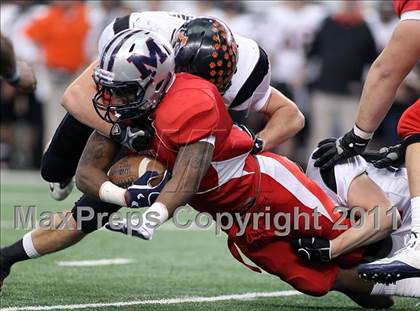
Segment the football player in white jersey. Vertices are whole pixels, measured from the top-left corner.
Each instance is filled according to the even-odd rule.
[[[328,262],[341,255],[363,246],[377,242],[377,253],[372,255],[372,259],[391,257],[403,250],[410,239],[411,229],[411,219],[410,196],[406,167],[377,168],[371,163],[365,160],[363,156],[359,155],[348,159],[343,163],[337,164],[330,169],[322,170],[314,165],[315,160],[310,157],[306,173],[308,177],[315,181],[343,212],[343,219],[350,215],[354,222],[359,224],[344,233],[332,241],[316,238],[302,238],[295,240],[295,247],[304,260]],[[395,290],[395,284],[375,284],[372,294],[381,294]],[[399,280],[397,285],[404,289],[413,285],[407,280]],[[420,277],[420,275],[413,275],[411,270],[409,275],[404,275],[405,271],[400,271],[402,279],[409,277]],[[420,294],[420,290],[412,288],[411,290]]]
[[[359,235],[350,239],[345,238],[340,241],[333,241],[331,245],[331,259],[341,254],[368,243],[374,242],[385,236],[390,232],[393,239],[392,249],[386,255],[393,253],[402,247],[404,240],[400,238],[410,233],[410,221],[411,217],[410,206],[410,196],[408,187],[407,172],[405,168],[400,168],[378,169],[373,164],[368,162],[361,156],[357,156],[349,159],[344,163],[335,165],[331,170],[321,170],[314,166],[314,160],[310,158],[307,169],[306,175],[316,182],[328,195],[338,207],[344,207],[343,212],[349,215],[354,204],[356,196],[359,203],[363,191],[369,191],[369,195],[366,200],[372,201],[372,209],[378,208],[384,211],[374,210],[369,214],[369,210],[365,211],[363,226],[355,230],[361,231]],[[373,198],[376,196],[376,192],[383,194],[389,200],[389,204],[382,206],[376,205]],[[377,218],[374,225],[369,227],[373,223],[369,223],[365,217],[369,215]],[[367,190],[362,188],[361,185],[365,186],[372,183],[373,187]],[[356,208],[364,207],[359,205]],[[391,206],[395,210],[389,209]]]
[[[59,126],[43,158],[41,172],[44,179],[49,182],[53,198],[61,200],[67,197],[80,156],[89,136],[94,129],[133,150],[144,146],[144,141],[149,140],[150,134],[147,129],[124,127],[117,123],[118,130],[111,131],[112,125],[100,119],[90,103],[95,91],[95,86],[91,78],[93,70],[99,62],[95,61],[67,88],[61,102],[65,109],[69,112]],[[232,55],[227,54],[227,60],[231,60],[232,74],[228,87],[224,92],[223,97],[228,108],[237,111],[258,111],[269,119],[266,126],[255,138],[255,152],[271,149],[292,137],[304,126],[304,117],[295,104],[278,91],[270,86],[270,79],[271,75],[268,57],[255,41],[234,34],[233,38],[237,46],[236,57],[232,60]],[[169,40],[176,38],[175,33],[185,22],[193,21],[193,17],[188,15],[165,12],[143,12],[132,13],[124,17],[117,18],[105,28],[99,40],[98,48],[100,52],[106,41],[111,39],[114,35],[126,29],[146,29],[157,32]],[[223,81],[227,80],[226,75],[228,62],[224,62],[221,68],[216,61],[216,77],[223,70]],[[207,78],[211,74],[212,68],[208,67],[191,73]],[[228,27],[222,23],[224,29],[219,30],[219,49],[224,49],[222,33],[230,33]],[[119,135],[110,135],[117,132]],[[197,64],[202,60],[198,59]]]

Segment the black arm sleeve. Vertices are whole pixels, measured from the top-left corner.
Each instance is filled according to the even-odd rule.
[[[41,174],[44,179],[49,182],[62,182],[72,178],[75,174],[78,163],[87,141],[93,129],[81,123],[72,116],[68,112],[61,122],[56,131],[47,150],[43,155],[41,167]]]

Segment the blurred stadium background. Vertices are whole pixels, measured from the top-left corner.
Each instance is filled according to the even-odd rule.
[[[1,32],[12,40],[16,55],[34,66],[38,80],[38,88],[34,94],[20,94],[2,80],[0,98],[1,226],[1,245],[9,244],[22,235],[23,231],[13,230],[13,207],[35,205],[40,211],[69,209],[79,194],[76,190],[64,203],[51,200],[46,185],[37,172],[44,147],[65,113],[59,102],[66,87],[97,55],[97,40],[103,28],[115,18],[133,11],[160,10],[218,17],[226,21],[233,31],[256,40],[268,53],[272,67],[272,84],[296,102],[306,117],[306,128],[296,137],[275,150],[305,165],[307,157],[321,138],[341,135],[352,126],[365,75],[370,64],[387,42],[397,21],[392,8],[392,1],[101,1],[59,1],[1,0]],[[1,307],[36,305],[47,305],[144,300],[190,296],[209,296],[253,292],[271,292],[291,289],[270,275],[259,275],[247,270],[229,255],[224,236],[215,238],[212,230],[177,231],[169,224],[156,237],[154,243],[146,243],[100,230],[75,247],[14,268],[14,273],[7,283],[8,290],[1,296]],[[330,294],[326,298],[316,299],[302,295],[265,298],[254,300],[143,306],[125,306],[124,310],[136,310],[140,308],[171,309],[289,310],[313,310],[327,308],[331,310],[351,310],[355,305],[339,294]],[[401,112],[420,95],[420,66],[416,67],[405,80],[398,93],[395,104],[375,137],[375,146],[397,143],[396,126]],[[56,263],[62,261],[121,257],[131,259],[129,264],[120,266],[72,268],[60,266]],[[265,122],[255,115],[235,115],[257,131]],[[405,299],[398,302],[396,310],[415,309],[415,300]]]

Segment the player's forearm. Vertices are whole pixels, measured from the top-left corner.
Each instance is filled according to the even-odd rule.
[[[78,168],[76,174],[76,185],[79,190],[85,194],[93,197],[100,198],[99,193],[101,187],[105,182],[110,181],[108,177],[105,173],[100,170],[96,168],[90,168],[81,166],[83,167]]]
[[[387,64],[380,64],[381,60],[379,58],[372,66],[370,70],[366,81],[364,87],[356,119],[356,125],[361,129],[366,132],[372,133],[377,129],[385,117],[393,103],[397,90],[404,77],[400,71],[399,75],[395,74],[391,68],[386,68]]]
[[[276,112],[273,116],[267,123],[265,127],[258,135],[264,142],[264,150],[269,150],[278,146],[294,136],[303,128],[305,123],[303,114],[297,109],[291,108],[287,108],[289,109],[280,110]]]
[[[143,234],[146,232],[149,238],[153,235],[154,230],[170,218],[178,207],[187,204],[197,191],[202,179],[210,166],[213,153],[213,145],[203,142],[198,142],[184,147],[179,150],[174,168],[172,173],[172,177],[164,187],[153,205],[144,212],[142,216],[142,226]]]
[[[420,58],[420,41],[412,39],[420,37],[420,21],[408,20],[399,23],[394,32],[387,46],[382,52],[370,69],[363,91],[356,120],[357,126],[366,132],[374,132],[383,120],[394,100],[397,89],[401,83]]]
[[[17,68],[16,67],[16,61],[13,46],[9,39],[3,36],[3,34],[0,34],[1,45],[0,52],[0,75],[6,79],[12,79],[13,77],[16,73]]]
[[[352,181],[348,190],[347,197],[347,205],[352,208],[354,214],[356,208],[360,209],[360,226],[354,226],[343,233],[332,241],[332,257],[336,257],[357,248],[379,240],[386,236],[392,231],[393,221],[393,216],[389,211],[392,205],[388,198],[381,188],[366,174],[361,174]]]
[[[90,101],[85,102],[81,101],[78,101],[78,99],[73,97],[69,100],[66,100],[63,104],[68,112],[73,116],[79,121],[84,124],[89,126],[89,127],[93,128],[99,132],[103,135],[108,137],[111,130],[112,124],[108,123],[100,118],[94,110],[93,106]],[[64,103],[70,102],[73,104],[68,105]]]
[[[197,192],[202,179],[206,173],[210,165],[214,148],[211,144],[203,142],[199,142],[194,144],[185,146],[179,150],[176,162],[172,173],[172,177],[163,189],[156,201],[163,203],[167,208],[171,216],[177,207],[187,204],[196,192]]]
[[[118,147],[114,142],[95,131],[89,139],[83,152],[76,171],[76,184],[79,190],[88,195],[102,199],[101,194],[101,189],[105,182],[109,182],[109,179],[106,173],[107,172],[118,149]],[[125,190],[121,188],[120,193],[125,193]],[[103,200],[109,203],[117,203],[107,200]],[[109,191],[115,191],[116,188]],[[116,196],[118,196],[118,192],[117,190]]]
[[[304,126],[305,120],[303,115],[294,102],[287,98],[276,89],[272,88],[271,96],[268,102],[261,112],[267,117],[269,118],[265,128],[257,135],[262,138],[264,142],[264,150],[269,150],[284,142],[298,133]]]
[[[374,216],[374,213],[366,214],[360,228],[352,227],[331,241],[331,258],[334,258],[352,251],[360,247],[368,245],[378,241],[389,235],[392,230],[392,219],[386,214],[387,208],[378,208],[378,214]],[[378,217],[376,221],[374,217]]]
[[[174,213],[177,207],[185,205],[189,202],[197,190],[197,186],[201,180],[200,174],[195,169],[192,173],[187,170],[183,174],[175,173],[173,176],[166,184],[153,204],[148,208],[145,211],[142,215],[141,226],[138,231],[144,239],[149,240],[153,237],[155,229],[157,228],[167,221]]]
[[[99,118],[92,104],[92,98],[95,94],[96,88],[95,84],[92,78],[93,69],[97,66],[97,61],[92,62],[80,76],[74,80],[66,90],[61,100],[61,103],[64,108],[79,121],[98,131],[103,135],[108,136],[112,125]]]
[[[177,180],[173,180],[171,179],[166,185],[160,194],[156,201],[164,204],[168,211],[169,216],[172,216],[175,211],[178,207],[186,205],[192,198],[196,191],[196,185],[193,185],[192,182],[187,182],[186,184],[182,184],[183,181]],[[194,178],[196,176],[190,176]]]

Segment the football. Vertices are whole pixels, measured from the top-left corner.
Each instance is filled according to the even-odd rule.
[[[155,186],[159,184],[163,177],[163,174],[165,170],[165,166],[158,161],[150,157],[142,155],[129,155],[124,157],[112,165],[108,172],[109,180],[120,187],[126,188],[132,185],[138,178],[142,176],[148,171],[156,171],[159,175],[153,178],[150,182],[150,186]]]

